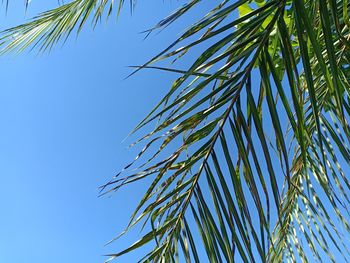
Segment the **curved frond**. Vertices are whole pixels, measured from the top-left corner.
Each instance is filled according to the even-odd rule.
[[[74,0],[74,1],[61,5],[54,9],[45,12],[35,17],[29,22],[3,31],[0,37],[0,44],[3,48],[1,52],[22,51],[31,46],[38,46],[40,50],[44,50],[49,49],[60,40],[66,40],[69,35],[75,30],[79,33],[87,21],[91,20],[94,26],[105,15],[107,19],[111,15],[113,10],[116,9],[118,14],[125,0]],[[130,0],[132,6],[132,0]]]
[[[137,159],[158,143],[159,148],[147,162],[140,165],[140,171],[111,181],[108,185],[109,192],[141,179],[152,177],[153,181],[133,215],[129,228],[144,220],[152,226],[150,232],[128,249],[110,256],[117,257],[150,242],[155,242],[155,248],[140,261],[173,262],[178,255],[189,262],[200,262],[198,250],[205,251],[210,262],[233,262],[239,258],[242,262],[255,262],[308,261],[313,257],[320,262],[326,257],[335,262],[335,254],[342,255],[345,262],[348,258],[347,241],[342,238],[349,233],[348,215],[349,189],[348,180],[342,166],[349,166],[347,107],[348,72],[344,72],[344,54],[348,52],[348,28],[343,20],[344,6],[339,1],[328,5],[317,1],[243,1],[225,1],[192,26],[176,41],[147,63],[137,69],[150,68],[169,71],[181,75],[173,84],[169,92],[150,114],[137,126],[136,131],[158,120],[156,128],[136,143],[149,140]],[[188,69],[164,68],[150,65],[160,60],[169,59],[175,61],[184,57],[192,50],[197,50],[209,43]],[[177,149],[163,160],[160,156],[164,149],[171,147]]]

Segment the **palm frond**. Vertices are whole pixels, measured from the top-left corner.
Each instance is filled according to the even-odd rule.
[[[335,25],[344,27],[340,19],[331,21],[329,17],[331,7],[315,1],[304,2],[299,0],[292,2],[277,1],[257,2],[239,1],[224,4],[194,25],[169,47],[140,68],[152,68],[151,64],[161,59],[181,57],[186,53],[209,40],[218,39],[215,43],[207,48],[187,70],[162,69],[183,75],[174,82],[170,91],[151,113],[138,125],[137,130],[156,120],[161,119],[156,128],[142,139],[151,140],[151,145],[162,139],[157,155],[171,143],[180,145],[172,155],[144,169],[147,163],[141,165],[143,171],[128,176],[122,181],[110,181],[110,190],[146,177],[155,176],[154,180],[131,220],[130,227],[144,219],[149,220],[156,230],[150,232],[158,245],[143,260],[172,262],[181,245],[184,259],[196,261],[197,250],[202,246],[211,262],[234,262],[238,257],[245,262],[295,260],[307,261],[311,254],[320,262],[325,254],[330,260],[335,261],[331,248],[335,248],[346,260],[348,255],[347,244],[342,238],[349,229],[347,220],[348,190],[347,179],[336,157],[348,160],[348,139],[348,126],[343,108],[347,77],[338,73],[340,58],[333,47],[346,38],[348,29],[334,30]],[[343,6],[337,3],[334,16],[339,17],[343,12]],[[193,230],[184,226],[190,222],[196,223],[199,229]],[[252,78],[260,80],[260,90],[252,84]],[[187,236],[197,237],[196,242],[189,242]],[[142,239],[133,246],[143,245],[146,240]],[[202,32],[200,38],[186,42]],[[117,257],[130,250],[111,255]],[[341,50],[345,53],[347,48],[344,43]],[[237,11],[239,16],[228,17]],[[339,223],[343,225],[344,231],[339,227]],[[184,243],[194,245],[189,248]],[[333,126],[339,127],[336,133]]]
[[[35,17],[29,22],[3,31],[0,38],[0,43],[3,48],[1,52],[4,53],[14,51],[20,52],[31,46],[38,46],[41,51],[49,49],[54,45],[58,43],[61,39],[66,40],[69,35],[75,30],[79,33],[88,20],[95,26],[98,21],[104,16],[107,18],[111,15],[113,10],[116,9],[118,15],[121,8],[124,4],[125,0],[74,0],[74,1],[61,5],[54,9],[45,12]],[[133,1],[130,0],[130,5],[133,6]]]

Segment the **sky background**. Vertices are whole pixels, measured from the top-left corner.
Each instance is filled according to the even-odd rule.
[[[119,241],[105,247],[107,242],[118,235],[127,224],[130,216],[147,185],[143,184],[132,185],[108,196],[98,197],[98,187],[107,182],[136,156],[137,150],[126,149],[137,137],[123,141],[128,134],[166,92],[176,76],[172,74],[145,70],[125,80],[131,70],[127,65],[140,65],[172,42],[193,20],[194,16],[203,14],[204,3],[164,31],[153,34],[144,40],[145,35],[140,33],[154,25],[185,1],[172,1],[154,0],[151,5],[148,1],[139,1],[132,16],[126,7],[118,21],[112,18],[107,23],[103,22],[93,31],[88,24],[78,38],[73,35],[64,46],[58,45],[49,53],[26,52],[19,55],[0,56],[1,83],[0,89],[0,262],[21,263],[81,263],[103,262],[106,258],[102,255],[120,251],[142,236],[138,231],[133,231]],[[26,15],[22,1],[11,2],[6,15],[4,6],[0,11],[1,29],[16,25],[51,7],[57,6],[57,1],[42,2],[33,0]],[[115,262],[135,263],[143,254],[138,252],[122,257]]]
[[[23,263],[102,262],[106,259],[103,255],[121,250],[141,236],[136,231],[121,241],[108,246],[103,245],[121,232],[125,226],[142,190],[142,186],[136,185],[109,196],[98,198],[98,187],[105,183],[135,156],[136,152],[126,149],[131,140],[121,142],[165,92],[174,76],[169,74],[153,74],[149,71],[142,72],[124,81],[125,76],[132,71],[125,66],[141,64],[179,35],[180,31],[190,20],[186,18],[159,34],[152,35],[146,41],[140,32],[152,26],[179,5],[181,1],[159,1],[155,4],[150,5],[140,0],[133,16],[126,10],[119,19],[98,25],[93,32],[88,25],[76,41],[74,35],[65,46],[56,46],[51,52],[39,55],[35,52],[0,57],[1,86],[0,91],[0,262]],[[1,10],[2,29],[20,23],[51,6],[56,6],[56,1],[44,4],[33,0],[25,17],[23,3],[10,2],[8,14]],[[122,257],[118,262],[135,262],[135,255]]]

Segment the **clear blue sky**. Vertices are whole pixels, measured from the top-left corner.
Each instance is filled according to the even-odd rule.
[[[122,79],[131,71],[125,66],[144,62],[172,40],[187,21],[182,19],[179,24],[151,37],[144,41],[141,31],[149,28],[181,3],[176,1],[163,1],[150,5],[145,1],[140,1],[134,15],[124,12],[118,22],[112,19],[107,23],[102,23],[93,31],[87,27],[76,41],[74,35],[64,47],[56,46],[50,54],[37,55],[33,53],[0,57],[1,84],[0,91],[0,262],[22,263],[103,262],[103,254],[116,252],[140,237],[136,231],[120,242],[104,247],[105,243],[118,234],[126,224],[140,192],[140,186],[133,186],[108,197],[98,198],[98,187],[105,183],[137,153],[126,149],[128,143],[121,143],[127,134],[150,109],[166,90],[174,76],[167,74],[153,74],[145,71],[127,80]],[[2,29],[25,20],[23,4],[12,1],[6,17],[3,8],[1,17]],[[33,0],[26,17],[30,17],[50,6]],[[126,256],[116,262],[134,262],[133,258]]]
[[[137,230],[117,242],[104,247],[106,242],[118,235],[126,225],[133,210],[144,189],[144,185],[133,185],[113,195],[98,198],[98,187],[105,183],[135,156],[137,152],[126,149],[132,139],[122,142],[127,135],[169,88],[171,82],[175,76],[167,73],[144,71],[126,80],[125,76],[131,72],[126,65],[140,65],[175,39],[188,23],[194,22],[191,14],[160,33],[152,35],[145,41],[139,32],[151,27],[185,1],[171,1],[155,0],[151,4],[147,1],[139,1],[135,13],[131,16],[127,8],[118,21],[112,19],[107,23],[102,23],[93,31],[87,26],[77,40],[72,36],[66,45],[55,47],[50,54],[25,53],[18,56],[11,55],[0,57],[1,86],[0,91],[0,262],[21,263],[89,263],[102,262],[107,258],[102,255],[119,251],[138,239],[141,235]],[[1,9],[1,29],[25,21],[23,2],[11,2],[7,16]],[[56,5],[56,0],[46,4],[33,0],[25,18],[31,17],[39,12]],[[134,262],[139,253],[124,256],[115,262]]]

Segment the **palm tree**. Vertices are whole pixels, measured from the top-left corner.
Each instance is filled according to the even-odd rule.
[[[129,224],[123,234],[136,225],[146,226],[142,238],[122,251],[111,255],[111,260],[140,248],[149,243],[154,245],[140,261],[171,262],[179,260],[185,262],[271,262],[346,261],[349,257],[349,200],[350,128],[348,122],[350,114],[350,37],[349,2],[345,0],[222,0],[210,2],[214,7],[199,20],[190,25],[181,36],[149,61],[135,70],[150,68],[179,75],[165,96],[134,130],[146,129],[145,135],[134,144],[144,143],[144,147],[134,160],[100,190],[107,193],[138,181],[151,182],[132,216]],[[75,31],[79,32],[88,21],[96,25],[100,19],[119,12],[126,3],[122,0],[74,0],[39,15],[29,22],[4,31],[1,35],[2,52],[21,51],[32,45],[45,51]],[[166,27],[193,8],[203,4],[201,0],[189,0],[148,32]],[[198,54],[188,68],[176,68],[176,62]],[[156,64],[160,59],[172,62],[168,68]],[[131,7],[136,3],[129,1]]]

